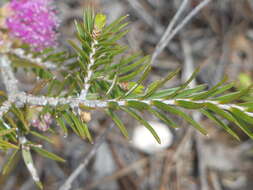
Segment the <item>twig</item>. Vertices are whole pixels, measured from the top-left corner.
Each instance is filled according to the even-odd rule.
[[[6,55],[2,55],[1,59],[0,60],[0,67],[1,69],[3,82],[5,86],[8,96],[8,100],[5,102],[3,104],[0,109],[1,110],[0,113],[1,117],[5,112],[9,111],[6,109],[10,109],[12,102],[13,104],[16,100],[17,95],[21,94],[23,93],[19,91],[18,86],[18,82],[15,76],[11,67],[11,63],[9,59]],[[35,182],[39,182],[39,177],[36,169],[33,163],[31,161],[28,165],[27,163],[27,167],[31,174],[33,179]],[[19,143],[21,144],[21,148],[26,150],[29,151],[30,146],[27,146],[27,142],[28,142],[27,138],[25,136],[21,135],[18,139],[19,139]],[[17,102],[17,104],[18,106],[20,102]]]
[[[200,189],[203,190],[209,190],[208,180],[207,173],[207,167],[206,162],[204,158],[204,149],[205,151],[204,143],[204,139],[200,135],[196,133],[196,144],[198,160],[198,168],[200,180]]]
[[[115,148],[115,146],[113,146],[112,142],[108,141],[108,144],[112,154],[112,156],[114,160],[114,161],[119,169],[125,168],[126,166],[125,162],[121,158],[118,153],[118,152]],[[138,185],[135,177],[134,179],[131,175],[127,175],[123,178],[119,179],[119,181],[123,186],[124,187],[125,187],[129,189],[138,189]]]
[[[187,81],[187,80],[191,75],[194,71],[194,65],[192,55],[190,43],[186,40],[186,37],[182,35],[182,39],[181,42],[183,51],[184,59],[184,67],[182,75],[182,81]],[[189,85],[190,88],[194,88],[196,85],[196,80],[194,79]]]
[[[25,54],[25,51],[22,49],[13,49],[8,52],[11,53],[17,56],[22,59],[28,60],[32,62],[37,64],[38,65],[46,68],[51,70],[58,69],[57,65],[53,64],[52,62],[46,61],[45,62],[41,59],[43,58],[33,58],[33,55],[31,54]]]
[[[192,137],[193,133],[193,129],[192,131],[190,128],[188,128],[185,133],[183,137],[180,140],[180,141],[177,146],[175,151],[171,154],[168,154],[165,161],[164,171],[162,177],[161,176],[161,181],[160,190],[165,189],[168,183],[168,179],[170,175],[172,167],[174,163],[175,162],[180,158],[182,154],[185,149],[187,144]]]
[[[218,174],[216,174],[218,173],[213,171],[211,172],[210,173],[210,178],[213,185],[213,189],[216,190],[223,190],[223,189],[220,183]]]
[[[196,144],[198,159],[198,163],[199,167],[198,167],[200,179],[200,186],[201,190],[208,190],[207,174],[206,170],[207,171],[205,160],[203,158],[204,143],[202,138],[203,137],[198,134],[195,135],[196,140]],[[193,60],[192,56],[191,49],[189,42],[183,38],[182,43],[183,50],[184,54],[184,74],[185,72],[184,77],[185,79],[189,78],[189,77],[194,70]],[[198,112],[194,112],[193,114],[193,118],[198,122],[200,122],[201,118],[201,114]],[[191,84],[190,84],[192,88],[196,86],[196,82],[194,79]]]
[[[230,56],[229,53],[230,55],[231,44],[229,44],[229,40],[231,40],[227,38],[231,37],[228,35],[229,37],[224,37],[222,46],[222,50],[220,51],[222,51],[219,59],[219,63],[216,68],[215,71],[215,76],[213,80],[211,81],[211,85],[215,85],[216,84],[221,80],[222,80],[224,72],[225,67],[229,62],[228,60]]]
[[[168,43],[164,44],[164,42],[168,36],[171,32],[174,26],[179,18],[182,14],[185,9],[187,4],[189,0],[184,0],[180,6],[174,17],[172,19],[163,35],[160,40],[157,44],[154,52],[152,56],[152,63],[161,52]]]
[[[143,158],[126,167],[119,170],[115,172],[110,176],[107,176],[89,185],[88,186],[86,190],[90,190],[93,189],[99,185],[104,183],[108,183],[110,181],[115,180],[119,178],[123,177],[131,172],[139,169],[145,166],[148,162],[148,158]]]
[[[4,84],[5,84],[6,90],[9,96],[8,100],[0,107],[0,115],[2,115],[8,111],[12,103],[15,103],[19,108],[25,104],[40,106],[50,105],[51,106],[64,105],[69,104],[73,108],[79,108],[80,105],[82,105],[93,108],[104,108],[108,106],[108,103],[117,101],[120,106],[126,105],[128,101],[134,100],[135,101],[141,101],[141,100],[131,99],[122,100],[120,101],[112,99],[110,100],[87,100],[86,98],[72,97],[62,98],[58,98],[42,96],[33,96],[19,91],[18,88],[17,81],[12,70],[8,57],[2,56],[0,63],[0,67],[2,72],[2,76]],[[247,112],[243,107],[232,104],[223,105],[218,102],[210,100],[200,100],[198,101],[191,101],[197,103],[211,103],[216,105],[220,108],[226,110],[230,110],[231,108],[235,108],[239,109],[244,112],[250,116],[253,116],[253,113]],[[156,101],[160,101],[167,104],[172,105],[177,105],[178,100],[188,100],[186,99],[173,99],[169,100],[159,99],[155,99]],[[152,102],[148,100],[142,100],[142,103],[152,104]],[[88,89],[90,85],[86,86],[86,89]]]
[[[184,101],[189,101],[189,99],[187,99],[177,98],[168,100],[160,99],[147,100],[133,99],[115,100],[117,99],[99,100],[92,100],[82,99],[74,97],[60,98],[53,97],[39,96],[35,96],[24,93],[20,93],[12,96],[11,103],[16,103],[16,106],[19,107],[23,106],[25,104],[36,106],[43,106],[48,105],[54,107],[58,106],[59,105],[70,105],[70,107],[75,108],[79,108],[81,105],[92,108],[104,108],[108,107],[109,103],[113,102],[117,102],[119,106],[123,106],[128,104],[127,103],[130,101],[137,101],[145,103],[149,105],[152,105],[152,101],[159,101],[169,105],[172,105],[177,106],[177,101],[183,100]],[[192,103],[196,103],[201,104],[210,103],[215,105],[224,110],[231,110],[232,108],[236,108],[242,111],[248,115],[252,117],[253,117],[253,113],[249,112],[248,113],[244,107],[233,104],[221,104],[217,101],[211,100],[190,100]],[[9,108],[4,109],[0,107],[0,110],[9,111],[5,109]],[[8,106],[8,102],[6,102],[7,106]]]
[[[88,186],[86,190],[90,190],[95,188],[96,187],[101,184],[111,182],[109,181],[115,180],[124,176],[132,172],[144,167],[145,166],[149,163],[149,158],[147,157],[145,158],[143,158],[131,164],[130,165],[115,172],[110,176],[106,176],[95,182],[89,185]],[[160,157],[164,157],[167,153],[167,150],[166,152],[162,152],[156,156]]]
[[[87,165],[96,153],[99,147],[104,143],[105,139],[106,136],[108,132],[112,129],[113,125],[110,126],[110,127],[105,130],[102,134],[98,136],[95,142],[95,143],[92,148],[88,153],[87,155],[80,164],[72,173],[65,182],[59,189],[60,190],[67,190],[71,189],[72,184],[75,179],[79,176],[82,171]]]
[[[150,27],[154,29],[155,33],[160,36],[161,34],[164,30],[163,26],[162,26],[149,14],[138,0],[127,0],[127,1],[136,12],[140,18],[144,20],[144,22],[150,26]]]
[[[164,40],[159,42],[158,45],[157,45],[152,57],[152,63],[154,63],[157,57],[163,50],[167,45],[181,29],[196,15],[197,15],[199,11],[203,8],[209,3],[212,1],[210,0],[203,0],[200,4],[193,9],[182,21],[176,28],[169,33],[167,31],[166,35],[161,38],[166,39]],[[167,27],[170,27],[170,23],[169,26]],[[182,10],[184,8],[183,6]]]
[[[6,55],[1,55],[0,53],[1,58],[0,59],[0,65],[2,76],[3,82],[4,84],[8,95],[11,96],[18,93],[19,92],[17,83],[17,79],[15,77],[13,71],[12,73],[11,63],[9,59]]]

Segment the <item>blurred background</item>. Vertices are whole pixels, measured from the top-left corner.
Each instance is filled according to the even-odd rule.
[[[197,133],[183,121],[178,118],[178,122],[182,127],[178,130],[173,130],[148,115],[143,117],[159,129],[163,144],[159,146],[151,139],[142,127],[124,115],[122,117],[132,137],[128,142],[115,127],[108,133],[103,143],[86,168],[74,182],[72,188],[74,190],[253,190],[253,143],[244,134],[240,134],[242,141],[238,142],[218,127],[211,121],[193,112],[194,117],[208,130],[210,136],[206,137]],[[196,79],[197,84],[205,83],[210,87],[214,85],[227,75],[229,81],[235,81],[235,89],[241,89],[252,83],[253,59],[253,0],[213,0],[200,11],[172,40],[157,58],[152,69],[152,73],[147,82],[158,80],[169,72],[181,66],[182,70],[180,75],[168,83],[166,87],[172,87],[180,84],[193,72],[194,67],[201,66],[201,70]],[[130,31],[121,43],[129,45],[129,53],[139,51],[144,55],[153,53],[166,28],[181,5],[182,0],[92,0],[96,11],[106,13],[109,23],[121,16],[128,14],[129,26]],[[66,159],[66,163],[60,164],[48,159],[43,158],[35,154],[34,159],[42,181],[46,190],[55,190],[59,188],[84,158],[93,145],[82,140],[75,135],[70,134],[66,137],[57,134],[51,137],[54,142],[54,146],[44,144],[45,148],[56,153]],[[56,0],[55,4],[60,13],[61,26],[60,31],[60,48],[66,48],[72,51],[67,42],[68,38],[75,40],[74,20],[82,20],[83,10],[90,3],[85,0]],[[32,190],[36,188],[21,159],[17,158],[11,174],[0,176],[0,190]],[[105,128],[111,125],[112,121],[100,112],[91,112],[90,127],[94,137],[98,136]],[[203,0],[189,0],[186,8],[176,25],[193,9]],[[2,154],[0,160],[1,168],[5,160]]]

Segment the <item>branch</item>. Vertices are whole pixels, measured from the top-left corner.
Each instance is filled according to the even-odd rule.
[[[58,105],[64,105],[69,104],[73,108],[77,108],[81,105],[92,108],[106,108],[110,102],[117,102],[119,106],[126,106],[128,101],[139,101],[147,104],[152,105],[152,101],[160,101],[167,104],[176,106],[178,100],[190,101],[194,103],[211,103],[215,105],[224,110],[229,110],[232,108],[236,108],[244,112],[249,116],[253,117],[253,113],[245,111],[245,108],[234,104],[220,104],[219,102],[210,100],[197,100],[197,101],[186,99],[175,99],[167,100],[161,99],[145,100],[133,99],[117,100],[113,99],[109,100],[88,100],[84,98],[66,97],[68,98],[60,98],[41,96],[34,96],[27,94],[23,92],[19,92],[18,88],[17,81],[12,70],[8,57],[4,56],[0,59],[0,67],[2,71],[2,76],[4,84],[5,84],[6,90],[9,96],[8,101],[4,103],[0,109],[0,115],[8,111],[12,103],[16,103],[16,105],[20,107],[26,104],[41,106],[49,105],[54,107]],[[90,65],[94,64],[94,60],[92,58],[95,52],[95,48],[90,55],[92,61],[91,61]],[[93,71],[89,70],[86,80],[88,82],[90,78]],[[85,86],[84,90],[88,90],[90,86],[89,81]],[[84,91],[81,95],[85,95],[88,91]]]
[[[162,32],[164,29],[162,25],[161,25],[154,19],[153,18],[145,9],[139,1],[135,0],[127,0],[130,5],[136,12],[139,17],[144,20],[144,22],[150,26],[150,27],[154,29],[155,33],[160,36]]]
[[[209,100],[193,100],[185,98],[177,98],[168,100],[160,99],[145,100],[135,99],[129,99],[119,100],[115,99],[101,100],[90,100],[78,98],[74,97],[60,98],[41,96],[34,96],[23,93],[20,94],[18,94],[15,98],[15,102],[21,104],[19,105],[26,104],[27,104],[35,106],[43,106],[47,105],[55,107],[55,106],[68,104],[70,107],[75,108],[79,108],[81,104],[82,105],[86,107],[93,108],[106,108],[108,107],[110,103],[115,102],[120,106],[127,106],[128,102],[131,101],[136,101],[140,102],[145,103],[152,106],[152,101],[157,101],[162,102],[166,104],[174,106],[178,106],[177,103],[179,101],[188,101],[192,103],[201,104],[211,103],[217,106],[221,109],[229,111],[233,108],[236,108],[242,111],[248,115],[252,117],[253,117],[253,113],[249,112],[247,112],[245,108],[241,106],[239,106],[235,104],[221,104],[217,101]]]
[[[43,58],[36,57],[38,58],[33,58],[33,55],[31,54],[25,54],[25,51],[24,50],[19,48],[20,49],[13,49],[8,52],[14,54],[17,56],[22,59],[24,59],[32,62],[37,64],[38,65],[46,68],[52,70],[58,69],[58,67],[54,64],[53,63],[48,61],[45,62],[41,59]]]
[[[13,96],[19,92],[18,88],[17,81],[12,70],[10,61],[6,55],[1,55],[0,62],[0,66],[2,79],[8,95],[8,100],[4,101],[0,108],[0,118],[10,109],[13,101]]]
[[[1,55],[0,62],[0,67],[1,69],[3,82],[4,84],[8,95],[11,96],[18,93],[19,92],[18,88],[17,79],[16,79],[11,67],[11,63],[9,59],[6,55]]]
[[[172,18],[172,24],[170,24],[169,25],[166,30],[166,31],[161,39],[157,45],[153,54],[152,59],[152,63],[154,63],[154,62],[157,57],[163,50],[167,45],[175,36],[193,17],[197,15],[199,11],[209,3],[213,0],[203,0],[200,4],[191,11],[182,21],[182,22],[173,30],[170,29],[174,26],[171,25],[174,24],[183,11],[186,5],[186,1],[183,2],[178,12],[173,19]]]
[[[12,102],[8,100],[4,102],[3,103],[0,108],[0,117],[1,119],[3,115],[8,112],[12,105]]]
[[[196,141],[196,145],[198,161],[198,168],[200,180],[200,189],[203,190],[208,190],[207,173],[207,168],[205,160],[203,158],[204,151],[205,147],[204,146],[204,142],[201,136],[197,133],[195,136]],[[184,80],[186,80],[191,76],[191,72],[192,73],[195,71],[193,62],[194,63],[192,55],[190,43],[185,38],[185,36],[183,36],[181,42],[182,40],[182,46],[184,54],[184,76],[183,74]],[[201,120],[202,115],[198,112],[193,112],[192,115],[194,119],[198,122],[202,121]],[[196,86],[196,80],[193,80],[191,84],[190,82],[190,85],[192,88]]]
[[[156,58],[159,54],[160,54],[163,49],[164,49],[163,44],[166,39],[170,34],[174,26],[179,18],[182,14],[185,9],[187,4],[189,0],[184,0],[180,6],[174,17],[172,19],[163,35],[160,40],[157,44],[155,48],[155,50],[152,56],[152,63]],[[168,43],[168,42],[164,45],[166,46]]]
[[[2,55],[0,59],[0,67],[1,69],[3,82],[5,86],[8,96],[8,100],[4,102],[0,108],[0,117],[2,117],[4,113],[8,112],[14,102],[18,106],[25,104],[22,102],[17,102],[17,98],[18,96],[24,94],[18,90],[18,83],[16,78],[11,67],[11,63],[9,59],[6,55]],[[33,179],[37,185],[41,186],[37,171],[32,161],[30,150],[30,147],[26,145],[28,141],[27,139],[24,135],[20,135],[19,138],[19,142],[21,145],[22,152],[24,161]],[[16,130],[19,131],[19,129]]]

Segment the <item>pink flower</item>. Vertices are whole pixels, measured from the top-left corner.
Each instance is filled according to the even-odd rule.
[[[34,127],[41,131],[45,132],[46,131],[47,131],[52,123],[53,122],[52,117],[50,114],[46,114],[42,116],[40,117],[42,118],[37,118],[32,120],[31,123],[33,126]]]
[[[9,4],[12,14],[7,18],[6,23],[7,27],[12,35],[18,38],[23,42],[28,44],[32,46],[36,51],[40,51],[46,48],[56,45],[57,35],[56,29],[59,25],[55,12],[50,4],[52,0],[12,0]]]

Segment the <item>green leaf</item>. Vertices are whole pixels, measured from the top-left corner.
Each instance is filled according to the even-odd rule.
[[[30,61],[25,60],[21,61],[19,60],[17,61],[13,61],[12,63],[13,67],[21,68],[19,67],[28,68],[32,68],[43,69],[43,68],[42,66],[35,63],[30,62]]]
[[[110,33],[115,31],[118,27],[121,22],[125,20],[128,16],[128,15],[124,16],[123,16],[117,19],[106,27],[103,31],[104,34]]]
[[[22,153],[23,159],[27,168],[31,175],[36,185],[41,189],[43,189],[42,183],[40,181],[37,171],[37,169],[36,169],[34,164],[33,161],[31,154],[30,149],[29,147],[23,146],[22,149]]]
[[[123,66],[128,64],[132,62],[140,56],[142,55],[140,54],[142,53],[139,52],[135,53],[127,57],[125,57],[121,58],[120,62],[117,64],[115,64],[114,63],[113,68],[116,67],[120,67],[121,68]]]
[[[140,65],[150,60],[150,56],[146,56],[142,58],[135,62],[123,67],[120,67],[119,71],[121,75],[122,74],[127,73],[132,70],[137,69],[138,69]]]
[[[76,43],[71,40],[68,40],[68,42],[76,51],[81,57],[87,61],[89,61],[89,57],[85,51],[84,51],[79,47],[77,46],[79,45],[74,44]]]
[[[136,88],[137,90],[139,86],[140,88],[141,83],[147,78],[149,73],[150,73],[151,66],[149,65],[147,65],[144,70],[142,75],[136,83],[136,84],[133,85],[124,95],[119,98],[120,99],[126,97],[132,93],[133,92],[135,92]]]
[[[229,110],[233,113],[235,114],[233,115],[236,115],[243,120],[248,123],[253,124],[253,117],[248,115],[246,112],[239,109],[235,107],[233,107]]]
[[[14,129],[18,129],[18,127],[15,122],[11,117],[6,114],[5,116],[4,114],[4,119],[7,120],[9,126],[13,128]],[[17,142],[16,132],[14,133],[12,133],[8,134],[9,137],[12,141]],[[4,126],[4,124],[1,120],[0,123],[1,124]],[[7,129],[8,129],[6,126],[4,127]]]
[[[130,115],[137,120],[149,130],[159,144],[161,144],[161,140],[160,139],[156,132],[151,125],[140,116],[132,109],[125,107],[121,107],[119,108],[126,112]]]
[[[156,110],[152,108],[149,108],[148,110],[150,113],[154,115],[161,120],[166,124],[171,127],[175,128],[179,128],[179,126],[173,121],[169,119],[169,117],[164,114],[163,113]]]
[[[73,120],[72,121],[74,124],[77,130],[79,135],[81,136],[79,137],[85,138],[86,136],[86,135],[83,130],[82,127],[83,129],[83,127],[80,122],[77,116],[75,115],[71,112],[68,113],[69,117]]]
[[[93,30],[94,24],[94,10],[90,8],[87,8],[84,12],[84,16],[83,21],[84,19],[84,25],[88,32],[91,34]]]
[[[18,154],[16,154],[20,151],[17,149],[15,149],[11,155],[7,158],[7,162],[3,165],[2,174],[5,175],[9,173],[13,168],[17,159]]]
[[[83,28],[81,24],[76,21],[78,20],[74,20],[75,27],[78,33],[78,35],[80,35],[82,37],[85,35],[84,32]]]
[[[211,103],[205,103],[207,109],[208,109],[219,115],[224,118],[231,122],[235,123],[236,122],[234,118],[227,112],[216,105]]]
[[[87,124],[83,122],[81,122],[82,125],[84,130],[85,136],[88,138],[89,142],[93,143],[93,141],[92,136],[90,132]]]
[[[192,99],[194,100],[198,100],[205,99],[209,97],[214,93],[215,93],[220,86],[225,82],[226,82],[227,78],[228,77],[224,77],[224,79],[214,86],[209,90],[205,92],[203,92],[198,95],[193,97]]]
[[[65,120],[75,133],[80,136],[79,132],[76,128],[74,123],[71,118],[67,112],[66,112],[62,114],[64,115],[63,116]]]
[[[176,95],[175,98],[183,98],[187,97],[188,98],[193,97],[198,94],[200,94],[198,93],[206,88],[206,84],[201,84],[203,85],[199,85],[193,88],[187,89],[181,91],[180,94]]]
[[[29,131],[29,126],[26,120],[24,115],[23,114],[20,110],[21,109],[14,107],[16,106],[12,106],[12,107],[11,111],[15,114],[18,119],[19,117],[19,119],[23,125],[24,128]]]
[[[242,106],[248,108],[253,108],[253,101],[249,101],[247,102],[239,103],[238,106]]]
[[[164,98],[168,96],[173,94],[175,91],[179,89],[179,87],[175,87],[177,88],[171,88],[163,90],[160,90],[156,92],[153,92],[155,93],[148,98],[150,99],[155,99]]]
[[[7,141],[3,140],[0,139],[0,147],[7,148],[13,149],[11,148],[15,149],[19,149],[19,147],[18,146],[11,143]]]
[[[145,102],[130,100],[132,101],[127,101],[126,106],[132,107],[132,108],[140,110],[145,110],[149,109],[150,106],[148,104],[144,103]]]
[[[110,109],[108,109],[106,113],[109,115],[118,127],[123,135],[127,138],[129,138],[129,135],[127,130],[125,126],[118,116]]]
[[[151,96],[155,91],[161,87],[163,87],[165,83],[171,79],[179,73],[180,69],[179,67],[178,69],[177,69],[173,72],[169,73],[164,79],[157,81],[153,82],[148,88],[146,93],[145,94],[142,98],[143,99],[145,99]]]
[[[62,158],[53,153],[49,152],[46,150],[38,147],[32,146],[31,146],[33,150],[34,150],[41,155],[47,158],[60,162],[64,162],[66,161]]]
[[[12,133],[16,131],[16,129],[12,128],[13,129],[0,130],[0,137],[4,136],[8,134]]]
[[[103,65],[110,64],[112,60],[110,59],[112,58],[106,57],[101,58],[103,57],[99,58],[101,59],[96,59],[95,64],[90,68],[93,70],[97,69],[99,66]]]
[[[219,88],[213,93],[210,95],[209,96],[209,97],[213,97],[223,93],[228,90],[234,87],[234,83],[231,83],[227,84]]]
[[[60,126],[64,133],[64,135],[67,135],[68,134],[68,130],[63,119],[63,118],[56,117],[56,121],[58,125],[59,126]]]
[[[212,120],[220,126],[225,130],[232,136],[239,141],[240,141],[240,139],[238,135],[227,125],[223,122],[221,122],[223,121],[215,116],[215,115],[208,111],[203,109],[203,110],[200,111],[210,119]]]
[[[108,42],[113,43],[119,40],[125,36],[129,31],[130,30],[125,30],[125,31],[118,33],[111,38]]]
[[[88,128],[87,124],[81,121],[76,115],[71,112],[69,112],[69,115],[72,120],[73,121],[75,125],[79,135],[83,138],[89,138],[87,139],[91,142],[93,142],[91,135]]]
[[[193,119],[185,113],[182,111],[174,107],[158,101],[153,101],[153,103],[152,104],[157,107],[157,108],[162,110],[165,111],[166,111],[179,116],[186,120],[188,122],[199,131],[203,134],[206,135],[207,135],[207,134],[206,130],[199,125],[199,123],[198,123]]]
[[[239,100],[242,96],[247,95],[252,87],[253,86],[251,86],[247,88],[239,91],[237,92],[232,93],[222,96],[215,98],[212,100],[219,101],[219,103],[224,104],[229,103],[235,100]]]
[[[53,144],[52,140],[46,136],[43,135],[34,131],[30,131],[31,134],[37,137],[50,143]]]
[[[241,130],[245,132],[250,138],[253,138],[253,134],[250,130],[248,126],[244,121],[245,120],[243,120],[232,112],[229,113],[223,110],[217,106],[213,104],[209,103],[208,104],[207,102],[206,107],[215,113],[226,119],[231,122],[234,123],[241,128]]]
[[[199,109],[204,107],[206,105],[203,103],[197,103],[193,101],[189,100],[176,100],[176,104],[181,107],[188,109]]]
[[[123,82],[128,81],[133,79],[144,70],[146,66],[144,65],[139,68],[139,69],[132,72],[119,78],[119,82]]]
[[[239,117],[232,112],[231,113],[231,114],[236,121],[236,124],[240,127],[242,131],[246,134],[252,139],[253,139],[253,131],[252,133],[251,129],[247,123]]]
[[[181,85],[179,89],[174,92],[173,94],[169,95],[166,97],[165,98],[165,99],[169,99],[174,97],[176,96],[184,89],[190,84],[190,82],[196,78],[197,73],[198,73],[200,68],[198,67],[193,73],[189,79],[183,84]]]

